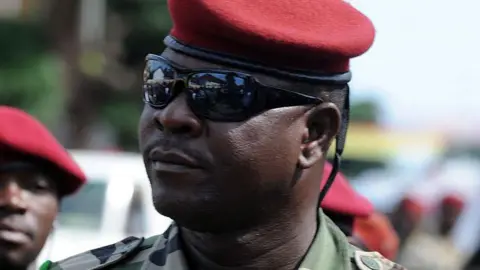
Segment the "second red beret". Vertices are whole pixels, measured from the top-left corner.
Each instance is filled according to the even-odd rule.
[[[57,168],[64,178],[56,180],[60,188],[61,195],[68,195],[76,191],[86,180],[86,176],[80,168],[65,149],[41,123],[25,112],[18,109],[5,106],[0,106],[0,146],[8,147],[9,149],[19,153],[42,159]]]
[[[331,212],[357,217],[364,217],[368,216],[374,212],[374,208],[368,199],[356,192],[342,173],[338,172],[336,176],[335,180],[321,204],[322,208]],[[321,184],[321,189],[324,186],[332,170],[332,165],[327,162],[325,166]]]

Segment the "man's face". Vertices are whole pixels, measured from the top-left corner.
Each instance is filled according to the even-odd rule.
[[[294,193],[302,193],[306,197],[309,190],[296,182],[299,170],[297,165],[302,152],[302,147],[308,123],[307,113],[312,106],[298,106],[284,107],[265,111],[242,122],[219,122],[207,120],[196,116],[187,104],[185,93],[181,93],[165,109],[155,109],[146,105],[141,116],[139,128],[140,148],[143,154],[146,168],[152,187],[154,204],[159,212],[174,219],[177,223],[190,229],[210,231],[233,230],[235,225],[240,229],[254,225],[281,213],[288,205],[293,203]],[[222,68],[212,64],[167,51],[164,56],[173,62],[189,69]],[[277,86],[280,82],[270,77],[255,75],[263,84]],[[180,155],[192,160],[195,166],[186,166],[175,164],[183,161],[174,160]],[[167,162],[153,162],[155,155],[167,157],[169,152],[171,164]],[[153,73],[153,80],[158,76]]]
[[[33,169],[10,169],[6,170],[0,170],[0,268],[8,266],[8,269],[22,269],[29,265],[36,257],[43,247],[50,232],[58,210],[58,200],[56,187],[53,181],[37,170]],[[0,161],[0,167],[5,167],[12,164],[18,160],[12,160],[6,161]]]

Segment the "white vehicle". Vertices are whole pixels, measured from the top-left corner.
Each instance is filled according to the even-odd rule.
[[[150,236],[161,233],[168,228],[172,220],[157,213],[152,204],[150,185],[145,170],[142,158],[139,154],[96,151],[76,151],[70,151],[73,157],[84,171],[88,179],[88,183],[78,192],[72,196],[64,198],[54,229],[46,245],[37,259],[38,266],[47,259],[56,261],[87,250],[111,244],[129,236]]]
[[[418,187],[419,183],[423,182],[427,177],[428,172],[431,165],[438,157],[435,151],[431,149],[423,149],[417,148],[415,149],[401,149],[404,151],[399,151],[395,156],[385,162],[385,168],[366,171],[354,178],[352,184],[356,191],[369,199],[377,210],[384,213],[391,213],[405,196],[409,192]]]

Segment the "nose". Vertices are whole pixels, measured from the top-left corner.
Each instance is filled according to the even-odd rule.
[[[202,122],[192,111],[188,105],[187,100],[185,93],[181,93],[162,110],[157,110],[154,115],[155,120],[160,129],[164,132],[174,134],[178,134],[185,135],[191,137],[195,137],[199,136],[202,132]]]
[[[0,209],[5,208],[18,212],[25,212],[27,208],[26,201],[24,197],[24,191],[19,184],[15,181],[10,180],[4,181],[6,182],[0,183]]]

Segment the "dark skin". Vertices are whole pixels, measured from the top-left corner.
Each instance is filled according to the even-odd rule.
[[[27,170],[0,171],[0,268],[12,270],[25,270],[35,259],[43,247],[51,230],[58,211],[59,204],[56,185],[54,181],[43,173],[35,169]],[[5,165],[19,160],[13,155],[4,155],[2,151],[2,160],[0,160],[0,165]]]
[[[325,102],[317,106],[296,106],[273,109],[262,113],[242,122],[230,123],[210,121],[196,117],[186,103],[185,94],[180,94],[164,110],[157,110],[145,105],[140,121],[140,148],[143,154],[147,173],[151,182],[154,204],[158,212],[172,218],[180,225],[182,237],[190,263],[197,269],[292,269],[297,265],[313,240],[317,226],[317,204],[320,181],[318,175],[322,175],[324,159],[329,146],[339,129],[340,123],[340,110],[332,103]],[[194,158],[200,166],[196,168],[173,166],[163,170],[157,170],[149,155],[152,150],[178,152]],[[220,66],[183,55],[167,49],[162,55],[175,63],[191,69],[212,68],[234,69]],[[303,91],[299,84],[278,79],[263,75],[245,72],[253,75],[263,83],[295,91]]]

